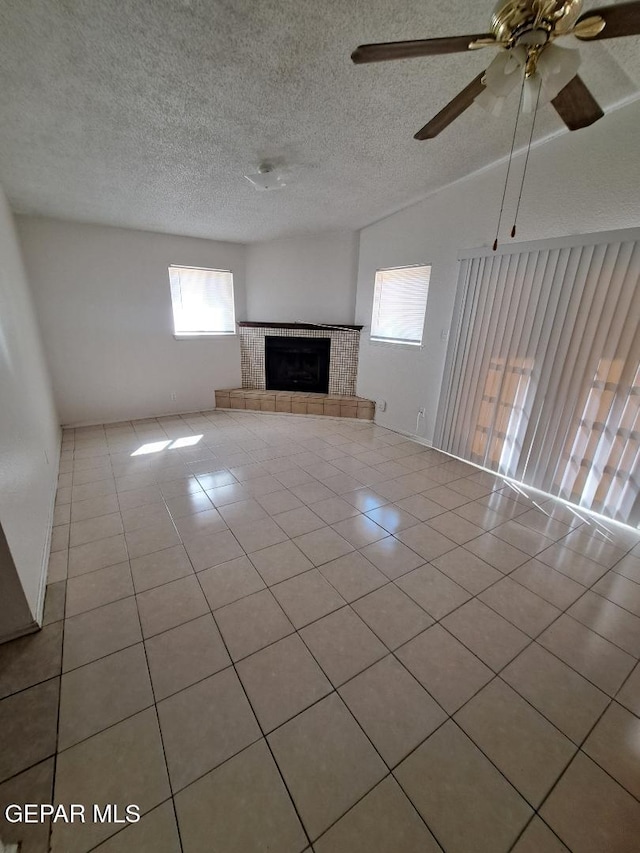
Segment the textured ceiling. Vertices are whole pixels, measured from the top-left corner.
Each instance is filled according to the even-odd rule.
[[[511,142],[512,114],[495,120],[475,105],[435,141],[416,142],[412,134],[486,66],[493,54],[486,51],[361,66],[352,65],[349,52],[360,43],[481,32],[487,30],[492,1],[375,0],[0,0],[0,178],[16,211],[98,223],[244,242],[327,229],[359,228],[505,155]],[[580,45],[583,77],[604,107],[636,94],[640,87],[640,43],[637,38]],[[243,179],[264,158],[284,163],[292,173],[287,190],[259,194]],[[561,122],[548,105],[538,117],[536,138],[561,130]]]

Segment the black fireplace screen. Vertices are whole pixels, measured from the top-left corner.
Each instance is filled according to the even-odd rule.
[[[282,337],[266,335],[265,341],[266,390],[300,391],[320,393],[328,393],[330,353],[331,338]]]

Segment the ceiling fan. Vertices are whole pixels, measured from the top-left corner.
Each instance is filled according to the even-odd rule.
[[[505,97],[521,79],[526,101],[526,83],[538,79],[538,96],[544,88],[545,95],[570,130],[576,130],[592,124],[603,116],[602,110],[576,71],[580,63],[578,51],[559,47],[552,43],[557,39],[570,35],[585,41],[640,34],[640,2],[630,2],[599,8],[581,15],[583,0],[500,0],[494,9],[491,20],[491,32],[472,35],[361,45],[351,55],[356,64],[461,52],[489,47],[499,48],[500,52],[486,70],[481,73],[416,134],[415,138],[421,140],[434,138],[460,115],[475,101],[497,113]]]

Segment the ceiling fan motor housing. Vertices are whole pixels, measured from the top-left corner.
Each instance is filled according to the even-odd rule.
[[[583,4],[583,0],[510,0],[506,3],[501,0],[494,9],[491,21],[491,29],[497,40],[509,50],[519,45],[532,48],[541,48],[554,38],[568,33],[579,17]]]

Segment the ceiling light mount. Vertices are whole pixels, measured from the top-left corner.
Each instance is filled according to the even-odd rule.
[[[268,191],[285,188],[286,184],[282,171],[276,167],[272,162],[264,161],[257,166],[257,173],[244,175],[245,179],[249,181],[257,191]]]

